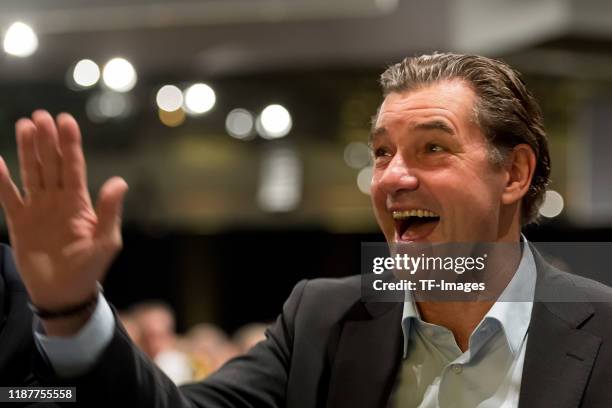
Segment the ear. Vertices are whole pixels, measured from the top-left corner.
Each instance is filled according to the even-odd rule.
[[[502,193],[502,203],[509,205],[520,201],[523,197],[528,192],[535,169],[536,159],[533,149],[528,144],[520,144],[515,146],[509,155],[506,162],[507,182]]]

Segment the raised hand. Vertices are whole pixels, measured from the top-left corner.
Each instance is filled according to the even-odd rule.
[[[23,195],[12,180],[4,160],[0,157],[0,200],[6,216],[10,238],[14,251],[16,263],[34,305],[49,310],[59,310],[81,303],[97,292],[97,281],[101,280],[122,245],[121,230],[121,213],[123,198],[127,190],[127,183],[119,177],[110,178],[101,187],[95,209],[93,208],[87,187],[85,162],[82,149],[80,132],[77,122],[68,114],[60,114],[55,122],[47,111],[35,111],[30,119],[21,119],[15,124],[20,169],[23,186]]]

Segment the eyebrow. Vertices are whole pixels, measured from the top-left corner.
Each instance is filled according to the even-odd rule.
[[[455,135],[455,131],[445,122],[440,120],[434,120],[426,122],[420,123],[414,126],[413,129],[418,130],[427,130],[425,131],[438,130],[447,133],[450,135]]]
[[[432,120],[416,124],[412,128],[413,130],[436,131],[441,131],[450,135],[453,136],[457,133],[447,123],[441,120]],[[370,133],[368,143],[371,145],[376,138],[387,133],[386,128],[382,127],[373,127]]]

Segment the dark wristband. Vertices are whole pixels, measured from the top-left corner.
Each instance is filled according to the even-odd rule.
[[[28,306],[33,313],[40,318],[45,319],[54,319],[74,316],[87,310],[93,310],[97,304],[99,294],[103,292],[100,284],[98,284],[98,291],[92,296],[82,303],[64,308],[60,310],[50,310],[38,307],[29,301]]]

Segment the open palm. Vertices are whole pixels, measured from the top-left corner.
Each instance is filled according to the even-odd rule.
[[[96,290],[96,282],[101,279],[121,247],[120,218],[123,198],[128,186],[123,179],[116,177],[107,180],[100,190],[97,203],[94,210],[87,187],[86,166],[82,150],[80,130],[75,120],[68,114],[60,114],[55,121],[46,111],[35,111],[31,119],[22,119],[16,123],[16,133],[23,194],[18,189],[12,179],[4,160],[0,159],[0,200],[5,213],[11,242],[13,247],[17,266],[34,304],[45,309],[56,310],[77,304],[90,297]]]

